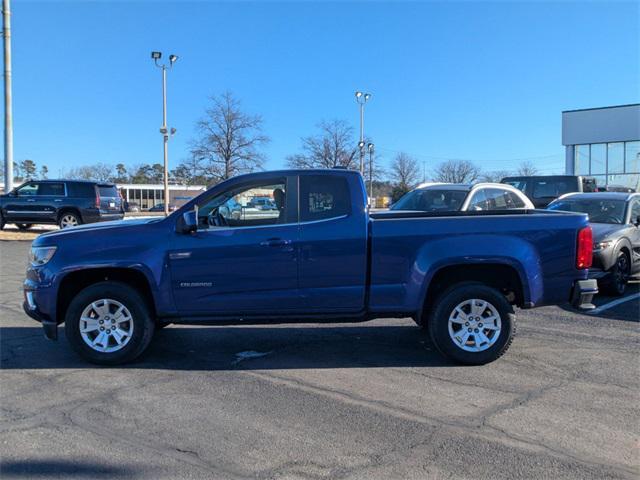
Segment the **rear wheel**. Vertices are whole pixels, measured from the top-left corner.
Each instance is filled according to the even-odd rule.
[[[605,292],[615,296],[621,296],[625,293],[626,286],[630,276],[630,264],[628,256],[624,251],[619,252],[615,263],[609,271],[610,274],[608,279],[604,282],[603,289]]]
[[[0,230],[3,230],[5,225],[5,221],[4,217],[0,211]]]
[[[17,223],[16,225],[19,230],[24,231],[29,230],[33,225],[34,224]]]
[[[451,287],[442,293],[436,300],[428,325],[428,329],[432,342],[443,355],[459,363],[474,365],[486,364],[495,360],[504,354],[509,347],[515,334],[516,322],[512,307],[506,299],[498,290],[479,283],[462,283]]]
[[[154,331],[154,324],[147,303],[135,289],[123,283],[108,281],[104,281],[90,286],[81,291],[73,298],[65,316],[65,334],[71,346],[81,357],[90,362],[102,365],[115,365],[133,361],[145,351],[151,341]]]
[[[59,216],[58,224],[61,229],[72,227],[81,224],[80,216],[73,212],[64,212]]]

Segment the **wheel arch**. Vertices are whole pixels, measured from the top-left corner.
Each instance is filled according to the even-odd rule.
[[[103,281],[114,281],[122,283],[136,290],[145,300],[151,314],[154,319],[156,318],[156,310],[153,292],[149,280],[143,271],[135,268],[119,267],[96,267],[98,268],[82,269],[73,271],[68,273],[61,279],[57,289],[56,317],[61,324],[64,320],[66,312],[72,300],[79,292],[87,287]]]

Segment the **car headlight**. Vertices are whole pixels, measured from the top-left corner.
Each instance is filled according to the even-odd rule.
[[[46,264],[53,256],[57,248],[58,247],[52,246],[46,247],[32,247],[29,253],[29,263],[33,266],[40,266]]]
[[[608,241],[601,241],[603,242],[594,243],[594,251],[598,251],[603,250],[611,246],[614,242],[610,240]]]

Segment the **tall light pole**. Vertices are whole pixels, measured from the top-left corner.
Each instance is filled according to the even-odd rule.
[[[164,210],[165,216],[169,214],[169,195],[168,178],[169,174],[168,167],[168,139],[175,134],[176,130],[175,128],[168,129],[167,124],[167,110],[166,77],[167,69],[171,69],[178,58],[176,55],[171,54],[169,57],[169,65],[159,63],[159,61],[162,56],[161,52],[155,51],[151,53],[151,57],[154,61],[155,65],[162,70],[162,84],[163,106],[163,121],[159,132],[163,135],[164,157],[164,170],[163,174],[164,180]]]
[[[5,194],[13,189],[13,138],[12,105],[11,59],[10,10],[10,0],[3,0],[2,10],[3,18],[4,59],[4,105],[5,109],[4,142],[4,163],[5,185]]]
[[[364,140],[364,106],[368,101],[371,97],[371,94],[358,91],[355,94],[356,100],[359,105],[360,113],[360,140],[358,145],[360,154],[360,171],[363,176],[364,174],[364,169],[365,153],[364,149],[365,145]]]
[[[369,196],[370,200],[373,200],[373,166],[374,148],[374,144],[372,143],[368,143],[369,159]]]

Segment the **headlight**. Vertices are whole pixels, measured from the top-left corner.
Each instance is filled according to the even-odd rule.
[[[46,264],[53,256],[57,248],[58,247],[52,246],[47,247],[32,247],[29,253],[29,261],[32,266],[40,266]]]
[[[612,241],[602,241],[604,242],[595,243],[594,246],[594,251],[604,250],[605,249],[611,246],[614,242]]]

